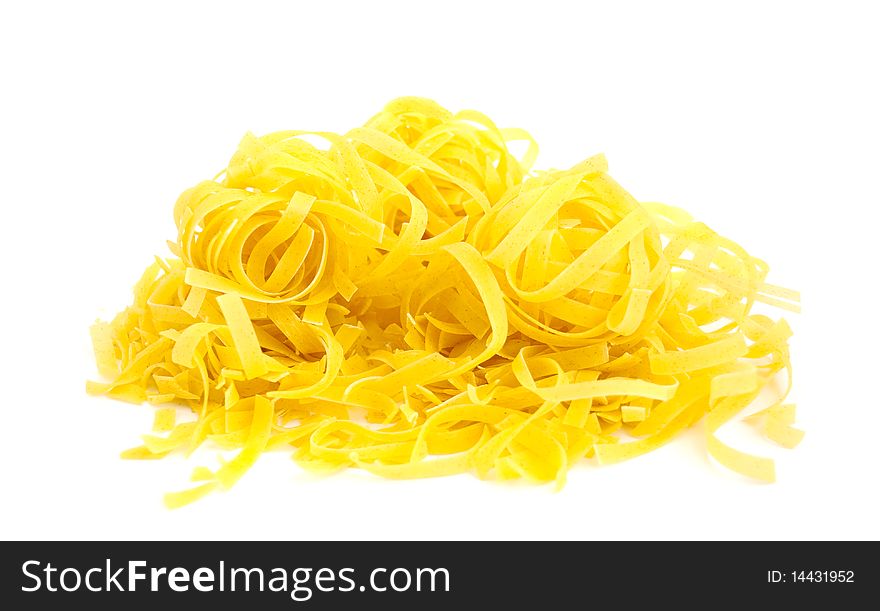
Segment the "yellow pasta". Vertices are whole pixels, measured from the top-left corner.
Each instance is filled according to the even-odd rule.
[[[349,133],[290,131],[244,137],[223,173],[184,192],[173,207],[178,239],[169,243],[173,256],[151,264],[135,287],[133,304],[109,323],[95,323],[92,336],[98,369],[106,382],[88,382],[87,391],[131,402],[157,404],[154,431],[122,456],[133,459],[159,458],[176,451],[190,452],[205,443],[239,452],[217,468],[198,467],[192,474],[196,487],[167,495],[165,504],[175,508],[232,485],[267,451],[288,446],[302,466],[326,472],[352,466],[389,478],[430,477],[465,472],[500,479],[523,478],[562,486],[569,466],[588,457],[609,464],[649,452],[704,419],[707,453],[721,464],[760,481],[774,479],[773,461],[741,452],[719,440],[718,429],[752,404],[780,371],[789,379],[773,404],[752,417],[768,437],[784,447],[794,447],[804,434],[794,427],[794,406],[783,403],[790,387],[789,325],[752,310],[757,303],[797,311],[798,293],[766,283],[768,265],[675,207],[637,201],[608,175],[605,157],[593,156],[566,170],[532,171],[538,148],[526,131],[500,128],[478,111],[452,112],[425,98],[399,98]],[[194,418],[179,423],[171,403],[189,405]],[[515,141],[524,146],[521,156],[511,152]]]

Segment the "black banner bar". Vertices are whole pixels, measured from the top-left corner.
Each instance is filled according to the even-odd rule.
[[[551,542],[362,542],[279,542],[261,543],[207,542],[135,542],[89,543],[4,542],[0,578],[4,608],[65,608],[68,604],[90,609],[148,608],[190,609],[199,604],[235,604],[247,609],[335,609],[378,604],[383,609],[448,608],[451,604],[477,608],[484,603],[493,608],[586,608],[602,600],[632,605],[729,608],[734,604],[766,605],[772,602],[847,603],[861,600],[880,589],[879,543],[749,542],[721,543]]]

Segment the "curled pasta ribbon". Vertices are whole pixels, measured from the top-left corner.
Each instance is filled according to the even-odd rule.
[[[794,447],[804,434],[794,427],[794,406],[783,402],[792,384],[788,324],[752,310],[759,304],[797,311],[798,293],[765,282],[769,266],[675,207],[636,200],[610,177],[604,156],[594,156],[565,170],[532,172],[538,146],[524,130],[500,128],[478,111],[451,112],[430,100],[400,97],[364,124],[345,133],[286,131],[263,136],[245,135],[223,173],[184,192],[173,209],[178,235],[169,245],[175,257],[155,260],[135,286],[133,304],[109,323],[95,323],[92,335],[98,369],[107,382],[88,382],[89,392],[157,406],[154,430],[123,457],[149,460],[209,443],[238,453],[215,469],[200,467],[193,472],[194,487],[165,497],[173,508],[234,485],[265,451],[289,446],[299,464],[324,472],[352,466],[389,478],[431,477],[465,472],[501,479],[521,478],[563,486],[569,466],[587,457],[609,464],[647,453],[704,419],[708,456],[739,473],[767,482],[774,478],[773,462],[730,447],[716,433],[752,403],[780,372],[789,380],[775,403],[751,417],[770,439],[785,447]],[[194,417],[179,419],[174,403],[191,407]]]

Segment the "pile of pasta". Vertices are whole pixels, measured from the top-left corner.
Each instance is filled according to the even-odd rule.
[[[165,496],[169,507],[184,505],[211,491],[231,487],[266,450],[290,448],[299,464],[325,472],[352,466],[389,478],[429,477],[472,471],[482,478],[520,478],[563,485],[568,467],[588,456],[609,464],[651,451],[703,419],[708,453],[718,462],[751,478],[774,480],[774,462],[733,449],[716,436],[717,429],[753,403],[767,385],[776,392],[770,406],[755,415],[768,438],[793,447],[803,434],[793,427],[794,407],[783,402],[790,386],[789,325],[752,311],[756,302],[797,311],[798,293],[766,283],[767,265],[678,208],[637,201],[608,175],[605,157],[596,155],[566,170],[532,171],[538,148],[526,131],[500,128],[478,111],[451,112],[426,98],[401,98],[349,133],[284,131],[262,136],[246,135],[223,173],[182,193],[174,208],[178,239],[168,244],[174,256],[154,261],[136,285],[133,304],[109,323],[95,323],[92,334],[99,371],[107,381],[88,383],[89,392],[156,406],[154,430],[123,457],[149,460],[177,451],[190,452],[205,443],[238,452],[215,469],[195,468],[192,488]],[[190,406],[195,417],[176,422],[179,404]],[[774,380],[785,369],[786,383]]]

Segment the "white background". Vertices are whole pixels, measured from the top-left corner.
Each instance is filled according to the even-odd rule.
[[[877,17],[870,2],[664,3],[601,2],[372,2],[207,3],[5,3],[0,11],[2,219],[0,519],[1,538],[312,538],[879,539],[878,436],[878,204],[880,156]],[[95,375],[87,326],[124,306],[141,271],[175,234],[170,212],[179,191],[221,170],[245,130],[308,129],[345,130],[361,123],[396,95],[430,96],[452,109],[479,108],[502,125],[528,128],[543,146],[538,166],[568,166],[595,152],[607,152],[613,175],[638,198],[678,204],[771,263],[771,280],[803,291],[804,314],[791,317],[799,423],[808,433],[799,449],[782,451],[735,423],[724,434],[743,448],[777,458],[778,484],[748,483],[707,460],[700,426],[667,447],[630,463],[602,468],[586,462],[572,470],[566,489],[482,482],[471,476],[408,482],[384,481],[356,471],[325,478],[304,474],[285,452],[264,457],[236,488],[174,513],[162,508],[161,493],[183,487],[193,465],[214,463],[213,451],[145,463],[117,460],[151,425],[151,408],[85,396],[84,380]]]

